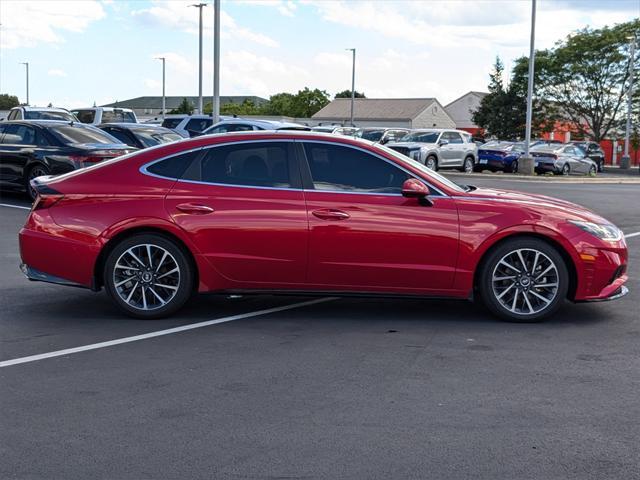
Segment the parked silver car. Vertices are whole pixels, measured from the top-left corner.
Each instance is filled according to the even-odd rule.
[[[535,162],[535,172],[541,174],[552,173],[558,175],[584,174],[596,176],[598,167],[596,162],[590,158],[586,152],[579,147],[572,144],[540,144],[531,148],[530,152]]]
[[[387,146],[425,165],[432,170],[437,170],[441,168],[457,168],[467,173],[473,172],[477,159],[477,146],[468,132],[458,130],[436,129],[413,130],[397,142],[388,143]]]
[[[385,144],[398,141],[409,133],[410,129],[397,128],[375,127],[359,128],[354,135],[356,138],[360,138],[381,144]]]

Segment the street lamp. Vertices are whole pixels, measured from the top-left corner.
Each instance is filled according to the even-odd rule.
[[[351,98],[350,119],[350,123],[353,128],[354,125],[354,110],[355,88],[355,68],[356,48],[347,48],[347,50],[352,52],[352,81]]]
[[[162,61],[162,118],[164,121],[165,117],[166,106],[165,87],[165,68],[166,58],[164,57],[157,57],[155,58]]]
[[[19,62],[24,65],[25,65],[26,69],[26,105],[29,105],[29,62]]]
[[[635,50],[636,36],[628,36],[627,39],[630,40],[629,81],[627,92],[627,110],[626,127],[624,149],[624,154],[621,159],[620,168],[627,169],[630,167],[630,158],[629,151],[630,137],[632,113],[632,100],[634,76]]]
[[[205,3],[201,3],[190,5],[193,7],[197,7],[199,10],[199,92],[198,107],[198,111],[201,115],[203,112],[203,96],[202,92],[203,76],[203,12],[202,8],[208,5]]]
[[[534,80],[535,50],[535,29],[536,7],[536,0],[532,0],[531,26],[530,49],[528,72],[527,107],[526,116],[525,139],[525,150],[524,155],[519,161],[519,172],[528,175],[533,175],[534,171],[534,163],[533,159],[530,155],[530,149],[532,122],[532,103]]]
[[[220,105],[219,86],[220,80],[220,0],[214,0],[214,57],[213,90],[213,97],[212,108],[213,122],[216,123],[219,121]]]

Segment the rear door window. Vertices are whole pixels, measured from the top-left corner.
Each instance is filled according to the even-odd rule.
[[[305,142],[304,148],[315,190],[320,190],[359,193],[381,193],[400,194],[404,181],[410,178],[409,174],[392,164],[376,156],[355,148],[339,145]]]
[[[177,127],[179,125],[182,120],[182,118],[168,118],[164,120],[163,121],[161,126],[166,128],[173,129]]]
[[[280,188],[290,188],[292,185],[290,172],[294,161],[294,142],[251,142],[214,147],[207,150],[203,157],[197,161],[185,172],[183,179],[223,185]]]
[[[37,145],[37,133],[34,127],[22,125],[8,125],[5,132],[2,142],[3,144],[18,145]]]
[[[202,132],[207,128],[212,125],[212,119],[190,119],[185,126],[185,130],[189,131]]]
[[[93,123],[95,118],[95,111],[93,110],[76,110],[72,112],[78,119],[81,123]]]

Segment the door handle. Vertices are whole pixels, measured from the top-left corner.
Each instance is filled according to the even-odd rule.
[[[213,213],[214,209],[210,207],[205,205],[188,203],[184,203],[176,205],[176,208],[182,212],[189,214],[201,215],[206,214]]]
[[[335,209],[320,209],[312,212],[313,215],[319,219],[336,221],[334,220],[344,220],[350,218],[349,214],[343,211]]]

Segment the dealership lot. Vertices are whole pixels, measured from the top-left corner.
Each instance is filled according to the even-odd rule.
[[[502,323],[468,302],[412,300],[321,299],[261,296],[230,299],[203,295],[172,319],[140,322],[123,317],[102,294],[27,281],[18,270],[17,232],[26,218],[28,203],[21,196],[0,196],[0,353],[0,362],[162,331],[217,319],[229,321],[50,358],[0,367],[1,478],[471,478],[639,478],[637,443],[640,430],[640,405],[637,394],[640,383],[640,234],[640,217],[636,206],[640,185],[513,181],[493,177],[468,179],[454,174],[454,180],[557,196],[589,207],[618,224],[629,237],[631,294],[617,302],[565,306],[550,322],[525,325]]]

